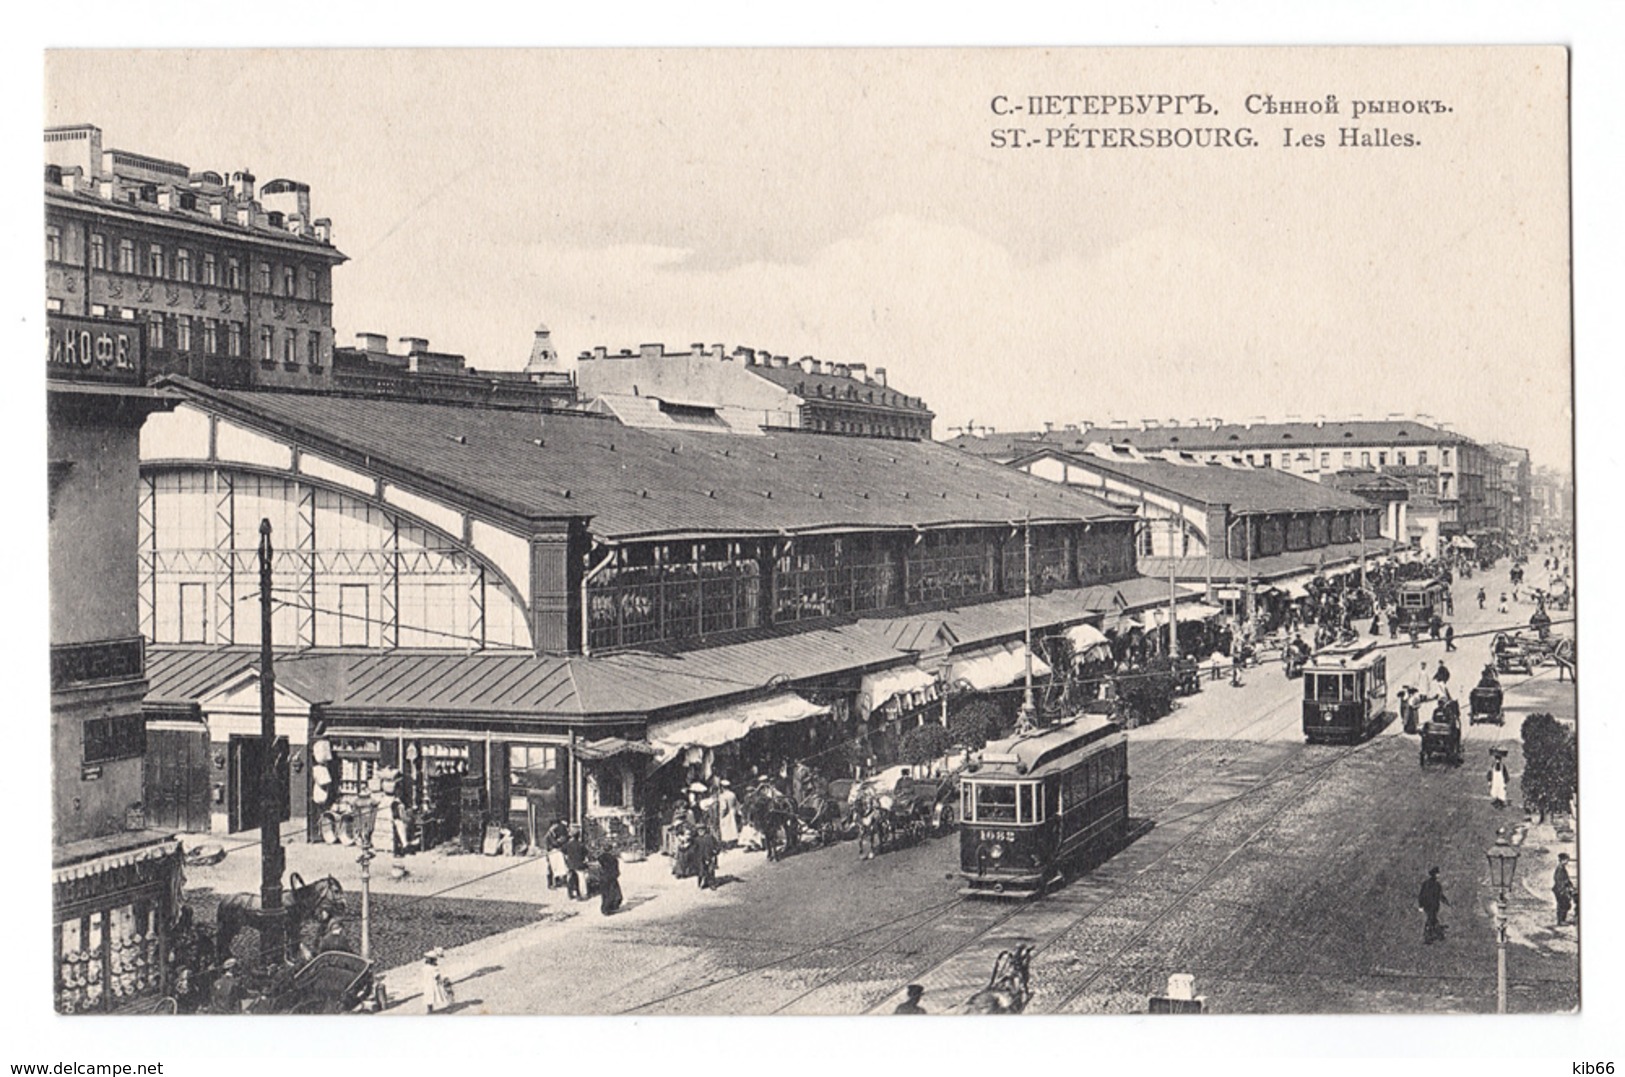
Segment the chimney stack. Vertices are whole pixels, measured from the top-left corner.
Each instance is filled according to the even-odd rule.
[[[866,364],[856,363],[848,364],[849,376],[861,381],[868,382],[868,373]]]
[[[887,372],[886,368],[877,366],[874,371],[874,379],[879,386],[883,387],[887,387]]]
[[[426,338],[408,337],[403,337],[398,339],[405,347],[407,354],[410,354],[429,351],[429,342]]]
[[[252,201],[255,193],[255,177],[247,171],[240,171],[233,174],[232,181],[237,200],[244,202]]]
[[[357,346],[362,350],[371,354],[387,353],[387,338],[383,333],[359,332],[356,335]]]
[[[811,356],[803,356],[798,364],[804,373],[809,374],[816,373],[818,364]]]
[[[313,225],[314,233],[317,239],[324,243],[331,243],[331,219],[327,218],[319,218],[314,220]]]
[[[664,357],[664,350],[663,343],[643,343],[639,345],[639,357],[646,359],[658,359]]]

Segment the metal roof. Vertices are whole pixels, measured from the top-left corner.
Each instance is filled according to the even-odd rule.
[[[627,427],[607,418],[296,392],[216,390],[180,377],[166,381],[197,402],[237,421],[339,456],[353,466],[390,469],[464,501],[481,502],[530,519],[591,517],[591,532],[603,539],[622,540],[671,534],[768,535],[809,530],[899,528],[1006,523],[1030,517],[1033,522],[1123,519],[1124,513],[1089,495],[925,442],[853,438],[779,429],[751,437]]]
[[[1126,444],[1145,450],[1177,449],[1212,450],[1296,447],[1326,447],[1389,444],[1453,445],[1475,443],[1464,435],[1411,420],[1352,420],[1344,421],[1162,426],[1146,429],[1109,426],[1084,427],[1080,429],[1000,433],[984,436],[960,434],[945,444],[978,456],[1014,456],[1048,446],[1078,452],[1095,442]]]
[[[1041,456],[1052,456],[1079,468],[1096,470],[1100,474],[1146,485],[1190,501],[1208,505],[1228,504],[1234,513],[1272,513],[1326,511],[1376,511],[1378,507],[1364,498],[1278,469],[1228,467],[1215,464],[1180,464],[1160,459],[1110,459],[1092,454],[1047,447],[1012,459],[1011,467]]]
[[[314,651],[277,654],[274,667],[278,685],[308,701],[340,712],[434,713],[514,719],[612,721],[750,696],[777,686],[863,672],[908,661],[917,650],[899,643],[910,638],[925,648],[932,641],[899,626],[924,623],[947,625],[961,649],[1022,635],[1025,625],[1025,599],[1012,598],[895,618],[869,618],[800,630],[772,630],[738,642],[690,650],[659,648],[589,656],[540,656],[524,652]],[[154,706],[188,706],[231,677],[258,666],[257,651],[250,648],[208,649],[191,646],[149,647],[147,704]],[[1116,583],[1058,591],[1033,597],[1033,630],[1047,631],[1115,609],[1119,593],[1132,605],[1167,600],[1164,581],[1133,578]]]

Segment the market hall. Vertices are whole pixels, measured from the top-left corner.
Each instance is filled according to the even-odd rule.
[[[259,806],[246,790],[260,751],[245,722],[259,707],[258,522],[271,520],[278,761],[289,790],[281,813],[321,841],[362,783],[387,774],[406,810],[405,842],[418,849],[454,839],[475,846],[496,829],[518,850],[556,817],[582,822],[596,841],[630,847],[658,841],[657,813],[690,782],[819,759],[829,771],[881,763],[898,727],[988,692],[1014,710],[1028,663],[1026,631],[1054,633],[1123,625],[1137,611],[1169,606],[1168,583],[1136,575],[1134,518],[1096,498],[925,442],[875,440],[791,430],[635,429],[596,415],[279,392],[216,390],[177,377],[166,383],[185,403],[148,421],[141,439],[140,558],[141,628],[148,641],[148,809],[163,826],[225,833],[257,827]]]

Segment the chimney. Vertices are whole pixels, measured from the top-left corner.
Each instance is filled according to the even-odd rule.
[[[887,372],[886,368],[877,366],[874,371],[874,379],[879,386],[883,387],[887,387]]]
[[[331,243],[331,220],[327,218],[318,218],[313,221],[313,228],[316,238],[322,242],[327,243]]]
[[[1054,431],[1054,423],[1047,420],[1043,422],[1043,430],[1046,435]]]
[[[607,357],[607,346],[595,346],[592,350],[592,356],[594,360],[605,360]]]
[[[849,375],[857,380],[869,382],[867,364],[856,363],[852,364],[848,364]]]
[[[370,354],[378,354],[387,353],[387,338],[383,333],[359,332],[356,335],[357,346],[362,350]]]
[[[693,357],[698,358],[708,357],[705,345],[701,342],[696,342],[690,344],[690,353]]]
[[[663,343],[643,343],[639,345],[638,353],[640,358],[649,359],[658,359],[663,357],[664,353]]]
[[[789,364],[787,356],[772,356],[771,361],[774,368],[779,369],[786,369]]]
[[[1146,431],[1159,428],[1160,424],[1156,419],[1143,419],[1140,424],[1140,428]]]
[[[805,356],[800,360],[798,364],[804,373],[808,374],[817,373],[818,362],[810,356]]]
[[[1165,425],[1172,428],[1179,428],[1181,424],[1177,418],[1171,418],[1166,421]]]
[[[253,200],[255,188],[255,177],[247,171],[240,171],[232,174],[232,181],[237,200],[244,202],[249,202]]]
[[[111,201],[115,199],[117,195],[117,186],[116,181],[112,178],[103,178],[98,181],[98,194],[102,199]]]
[[[306,217],[296,213],[289,215],[286,219],[286,227],[288,231],[296,235],[303,236],[306,234]]]
[[[1326,415],[1317,415],[1315,418],[1315,426],[1318,428],[1323,428],[1326,420]]]
[[[850,369],[846,364],[836,363],[833,366],[835,376],[845,378],[850,376]]]
[[[429,351],[429,341],[425,338],[407,337],[403,337],[398,339],[405,347],[407,354],[425,352]]]
[[[713,357],[719,360],[723,360],[729,357],[725,353],[724,345],[721,343],[712,344],[711,353]]]
[[[268,226],[273,229],[282,230],[285,226],[283,213],[279,211],[271,211],[266,214],[266,218]]]
[[[1219,417],[1210,417],[1209,424],[1211,430],[1215,431],[1223,424],[1224,420]]]

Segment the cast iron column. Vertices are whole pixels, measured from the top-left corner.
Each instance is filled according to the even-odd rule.
[[[259,530],[261,538],[259,548],[261,635],[260,671],[261,763],[258,792],[261,840],[261,915],[259,920],[260,962],[266,969],[284,962],[286,954],[282,904],[282,885],[283,851],[280,843],[279,776],[275,750],[276,740],[274,682],[272,655],[272,567],[271,523],[263,518]]]

